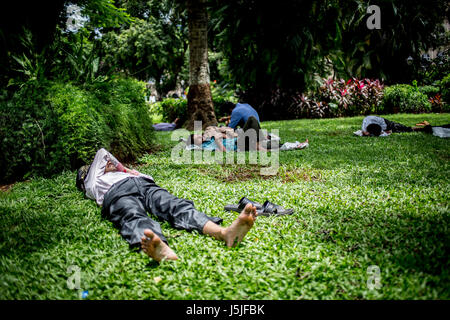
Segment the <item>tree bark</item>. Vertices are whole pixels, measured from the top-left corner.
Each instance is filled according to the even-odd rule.
[[[188,12],[189,46],[189,51],[190,79],[187,110],[188,118],[186,126],[187,130],[193,130],[194,126],[194,121],[202,121],[202,130],[208,126],[213,125],[217,125],[217,120],[215,114],[211,95],[208,59],[207,32],[208,17],[206,9],[205,0],[187,0]]]

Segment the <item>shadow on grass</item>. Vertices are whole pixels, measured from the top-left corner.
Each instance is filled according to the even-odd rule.
[[[449,272],[450,268],[450,235],[448,231],[449,214],[440,215],[430,212],[429,215],[412,214],[407,212],[398,212],[390,214],[373,215],[370,220],[363,220],[359,218],[345,217],[333,217],[326,225],[313,232],[319,242],[331,244],[340,250],[356,257],[368,256],[371,260],[382,268],[388,259],[394,264],[402,268],[404,272],[421,272],[438,277],[444,282],[450,284]]]

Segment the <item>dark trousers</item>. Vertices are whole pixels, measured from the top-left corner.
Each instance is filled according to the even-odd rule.
[[[446,125],[437,126],[433,126],[429,125],[425,126],[424,127],[417,130],[418,131],[423,131],[427,133],[433,133],[432,128],[435,127],[450,128],[450,124],[446,124]]]
[[[190,231],[196,230],[201,234],[204,226],[209,220],[219,224],[224,220],[216,217],[209,217],[205,214],[195,209],[193,202],[189,200],[177,198],[166,190],[156,185],[152,180],[142,177],[130,177],[119,182],[113,185],[109,191],[105,194],[102,211],[102,215],[112,222],[120,231],[121,236],[133,247],[139,246],[145,229],[150,229],[161,238],[161,240],[167,243],[167,239],[163,234],[159,223],[155,221],[148,216],[147,212],[151,213],[160,219],[167,221],[175,228]]]
[[[256,137],[250,135],[248,136],[238,136],[237,142],[238,144],[238,148],[242,150],[242,145],[246,151],[251,150],[256,150],[256,144],[261,140],[263,140],[261,127],[259,122],[254,116],[250,116],[245,123],[242,128],[244,135],[248,130],[253,129],[256,133]]]
[[[384,118],[383,119],[385,120],[387,127],[387,131],[391,130],[393,134],[394,133],[407,132],[411,132],[413,131],[411,127],[406,126],[402,124],[391,121]]]

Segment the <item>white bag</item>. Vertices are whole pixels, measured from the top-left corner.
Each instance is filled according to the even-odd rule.
[[[436,127],[432,127],[433,135],[442,138],[446,138],[450,137],[450,128]]]

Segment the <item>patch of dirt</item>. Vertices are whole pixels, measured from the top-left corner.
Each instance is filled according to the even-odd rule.
[[[287,169],[279,168],[277,175],[261,175],[260,170],[261,172],[262,167],[258,165],[225,165],[218,168],[216,167],[210,167],[206,166],[198,167],[197,170],[202,174],[210,176],[220,181],[230,183],[244,181],[255,179],[280,179],[284,183],[288,183],[297,182],[301,180],[304,181],[315,182],[313,181],[323,182],[324,180],[320,171],[316,169]]]
[[[15,184],[16,183],[11,183],[13,184],[0,185],[0,191],[5,192],[6,192],[12,188]]]
[[[244,181],[261,178],[264,179],[269,179],[275,176],[270,176],[260,175],[261,166],[253,166],[247,165],[243,166],[235,165],[232,166],[221,166],[220,169],[207,167],[200,167],[196,169],[200,172],[205,175],[211,176],[220,181],[229,183],[236,182]]]

